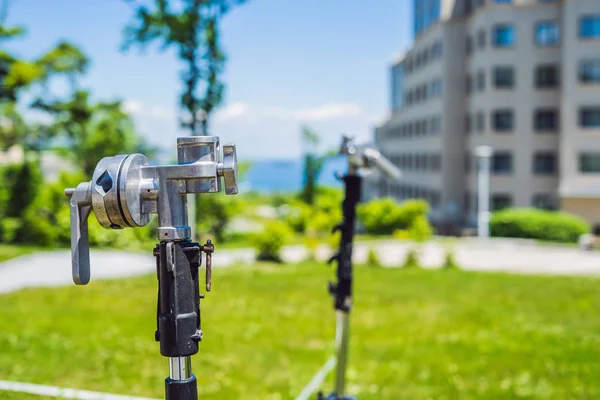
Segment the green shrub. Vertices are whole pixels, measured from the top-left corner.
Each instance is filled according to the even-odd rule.
[[[17,233],[21,226],[21,220],[17,218],[3,218],[0,222],[0,242],[5,243],[14,243]]]
[[[415,268],[419,267],[418,252],[418,248],[412,246],[408,253],[402,268]]]
[[[490,222],[491,236],[500,237],[525,238],[558,242],[568,242],[575,243],[581,235],[590,231],[590,225],[583,219],[577,216],[562,212],[557,212],[532,209],[507,209],[493,213]]]
[[[281,262],[281,254],[282,247],[290,241],[292,234],[291,230],[285,223],[278,221],[270,221],[265,226],[263,232],[253,235],[253,243],[258,252],[257,259],[263,261]]]
[[[448,249],[445,254],[444,261],[443,266],[442,264],[442,269],[449,269],[447,270],[454,269],[459,269],[459,267],[456,261],[454,252],[450,249]]]
[[[414,218],[412,222],[408,228],[408,232],[409,238],[417,242],[424,242],[430,239],[433,234],[433,230],[426,216],[424,215],[419,215]]]
[[[369,247],[369,249],[367,257],[367,263],[366,261],[367,266],[372,267],[381,267],[382,265],[378,255],[373,247]]]
[[[408,229],[419,216],[426,218],[429,208],[427,202],[420,200],[410,200],[400,203],[389,197],[385,198],[372,200],[364,204],[359,205],[357,212],[358,218],[368,233],[385,235],[390,234],[399,229]]]

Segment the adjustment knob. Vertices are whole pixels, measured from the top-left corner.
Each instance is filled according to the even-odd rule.
[[[218,175],[223,177],[225,187],[225,191],[227,195],[232,195],[238,193],[237,170],[237,162],[236,149],[235,145],[223,145],[223,161],[218,163]]]

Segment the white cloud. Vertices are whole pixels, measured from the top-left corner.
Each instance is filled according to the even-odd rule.
[[[136,100],[130,100],[123,102],[122,107],[123,111],[127,112],[127,113],[135,115],[140,114],[143,108],[143,107],[142,103]]]
[[[323,121],[342,118],[352,116],[358,116],[364,113],[359,105],[351,103],[339,103],[329,102],[317,107],[307,108],[295,108],[269,107],[264,110],[264,114],[266,117],[275,118],[283,120],[290,120],[311,122],[312,121]]]
[[[215,120],[220,120],[222,121],[234,119],[244,116],[248,113],[249,107],[247,104],[240,102],[234,102],[223,107],[217,110],[215,114]]]
[[[369,140],[372,136],[374,116],[364,111],[360,105],[352,103],[328,102],[312,107],[261,107],[241,102],[234,102],[223,106],[216,111],[210,125],[210,133],[221,137],[222,143],[236,143],[240,160],[298,158],[301,152],[300,129],[303,124],[308,124],[322,136],[322,150],[337,148],[342,133],[354,135],[360,140]],[[181,129],[177,120],[177,111],[175,107],[171,108],[144,104],[137,101],[124,102],[124,107],[134,115],[138,129],[151,143],[161,147],[170,155],[174,146],[176,137],[190,134]]]

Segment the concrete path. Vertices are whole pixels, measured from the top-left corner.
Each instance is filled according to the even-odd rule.
[[[465,270],[498,271],[517,273],[534,273],[568,275],[600,275],[600,252],[586,252],[573,247],[541,245],[532,241],[495,239],[488,240],[483,242],[477,239],[462,239],[450,244],[444,241],[432,241],[422,245],[420,252],[420,260],[425,268],[436,268],[442,265],[447,251],[452,251],[459,266]],[[71,275],[70,254],[68,250],[59,251],[41,252],[13,259],[0,264],[0,294],[28,287],[72,285]],[[91,250],[92,280],[133,276],[147,274],[155,272],[155,260],[150,254],[100,250]],[[370,249],[374,249],[384,266],[391,267],[402,265],[413,244],[391,239],[355,244],[354,259],[356,263],[365,262]],[[216,268],[254,263],[255,253],[253,249],[218,250],[213,254],[213,264]],[[281,254],[286,262],[300,262],[308,256],[308,251],[302,246],[287,246]],[[323,261],[330,257],[332,250],[323,245],[316,251],[316,258]]]

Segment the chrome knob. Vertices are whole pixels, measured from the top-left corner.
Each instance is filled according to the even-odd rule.
[[[235,145],[223,145],[223,161],[218,163],[218,175],[223,177],[226,195],[233,195],[238,193],[238,178],[236,149]]]

